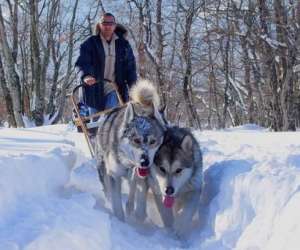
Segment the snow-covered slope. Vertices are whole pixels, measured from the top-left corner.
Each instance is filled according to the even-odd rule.
[[[133,222],[123,223],[111,215],[108,202],[104,198],[94,165],[94,161],[89,157],[88,150],[82,135],[71,130],[65,125],[25,129],[0,129],[0,250],[86,250],[119,249],[181,249],[183,245],[157,224],[159,221],[154,211],[144,226]],[[199,140],[204,154],[205,184],[199,214],[200,220],[193,226],[188,243],[183,243],[187,249],[217,250],[231,249],[296,250],[300,246],[300,133],[272,133],[255,126],[245,126],[221,131],[196,131],[195,134]]]

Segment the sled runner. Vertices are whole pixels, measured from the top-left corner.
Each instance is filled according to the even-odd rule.
[[[101,115],[103,115],[109,112],[115,108],[113,108],[104,110],[91,115],[88,112],[88,108],[85,103],[76,101],[76,95],[79,89],[83,87],[84,85],[85,84],[80,84],[74,88],[72,92],[71,99],[73,107],[74,116],[73,121],[79,132],[83,132],[85,138],[89,148],[92,157],[94,157],[94,150],[93,146],[91,142],[91,137],[95,130],[99,127],[100,123],[97,121]],[[116,84],[111,82],[116,92],[118,98],[119,104],[119,106],[124,106],[125,104],[122,99],[120,93],[118,92]]]

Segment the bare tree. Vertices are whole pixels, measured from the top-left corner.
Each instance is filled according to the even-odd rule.
[[[146,71],[145,67],[146,63],[146,55],[145,48],[144,35],[145,31],[144,30],[145,16],[144,11],[147,1],[142,1],[133,0],[129,1],[130,10],[132,11],[130,3],[132,2],[137,9],[138,11],[138,31],[137,36],[135,36],[133,30],[131,30],[131,33],[134,39],[136,46],[138,54],[138,67],[139,75],[143,78],[147,77],[146,76]]]
[[[213,54],[212,52],[213,48],[213,44],[212,39],[214,38],[211,38],[214,28],[210,28],[208,24],[207,10],[206,5],[206,1],[204,1],[204,7],[203,14],[204,12],[205,33],[206,31],[205,39],[207,43],[208,47],[208,57],[209,71],[208,75],[209,95],[209,104],[207,108],[209,109],[207,119],[208,123],[207,127],[211,129],[213,127],[212,122],[213,113],[216,113],[215,114],[217,118],[217,127],[220,128],[221,126],[221,117],[219,111],[219,105],[218,94],[217,81],[216,74],[215,63],[213,59]]]
[[[0,54],[0,82],[1,86],[4,96],[8,119],[9,124],[14,127],[17,127],[17,124],[14,115],[13,104],[12,99],[7,86],[6,80],[4,76],[4,70],[2,60]]]
[[[191,36],[191,32],[193,21],[201,5],[196,1],[191,1],[186,8],[179,2],[179,3],[184,14],[184,32],[182,46],[182,57],[184,62],[183,85],[183,94],[185,101],[187,111],[188,115],[189,126],[193,127],[195,121],[196,128],[201,128],[201,124],[195,107],[193,102],[192,89],[192,51]]]
[[[60,92],[60,96],[58,100],[58,111],[54,120],[55,123],[60,119],[63,113],[66,101],[66,91],[68,86],[72,81],[73,80],[71,76],[73,71],[73,63],[72,61],[73,57],[74,43],[75,25],[75,21],[78,5],[79,0],[75,0],[75,2],[72,14],[71,21],[69,26],[69,30],[68,49],[68,57],[67,68],[66,73],[62,82],[61,90]]]
[[[19,76],[16,70],[15,55],[13,50],[11,49],[7,40],[7,36],[5,28],[1,5],[0,6],[0,42],[1,48],[2,48],[0,53],[4,55],[3,56],[5,64],[4,69],[7,82],[10,87],[10,93],[14,112],[13,112],[17,127],[23,127],[24,123],[22,117],[22,111],[21,94],[20,81]]]

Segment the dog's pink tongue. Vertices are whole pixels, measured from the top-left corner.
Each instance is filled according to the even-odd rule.
[[[175,198],[173,197],[175,196],[170,196],[166,195],[165,197],[164,195],[163,202],[164,206],[168,208],[171,208],[173,206]]]
[[[149,175],[149,168],[147,167],[137,167],[137,172],[140,177],[145,177]]]

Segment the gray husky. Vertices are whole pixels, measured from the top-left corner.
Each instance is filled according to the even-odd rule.
[[[124,220],[124,214],[121,196],[122,177],[131,178],[136,175],[141,178],[145,178],[150,172],[149,168],[153,163],[154,155],[162,142],[165,129],[164,122],[158,110],[159,104],[159,98],[154,86],[150,83],[144,80],[137,83],[130,92],[131,101],[125,106],[114,109],[105,116],[100,118],[100,125],[95,140],[95,146],[97,165],[99,176],[104,188],[106,196],[111,200],[113,212],[120,220]]]
[[[193,217],[199,206],[202,183],[202,154],[198,143],[192,134],[187,129],[175,127],[172,127],[167,129],[163,143],[157,152],[154,159],[154,164],[151,168],[151,175],[148,179],[149,184],[152,189],[162,220],[165,226],[173,229],[177,236],[185,238],[189,225],[191,225]]]

